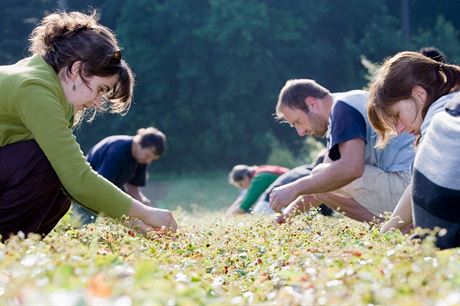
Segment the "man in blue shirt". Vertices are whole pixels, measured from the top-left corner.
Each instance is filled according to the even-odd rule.
[[[305,211],[322,203],[354,219],[361,221],[371,221],[375,218],[380,218],[384,212],[392,212],[410,180],[409,170],[414,157],[412,145],[414,138],[408,134],[403,134],[393,138],[390,144],[383,150],[375,149],[376,135],[367,118],[367,92],[358,90],[341,93],[331,93],[313,80],[303,79],[301,80],[289,80],[280,92],[276,110],[278,118],[286,121],[297,130],[299,136],[310,136],[323,137],[327,135],[328,145],[328,153],[323,163],[314,168],[311,175],[274,189],[270,195],[270,205],[276,211],[284,210],[278,221],[283,223],[285,218],[299,211]]]
[[[94,170],[133,197],[148,206],[152,206],[151,201],[142,193],[140,188],[145,186],[148,175],[148,166],[162,155],[166,146],[166,138],[164,134],[155,127],[140,128],[135,136],[120,135],[110,136],[102,140],[90,149],[86,157],[91,166]],[[83,223],[87,223],[95,216],[80,206],[75,205],[75,210],[81,215]]]

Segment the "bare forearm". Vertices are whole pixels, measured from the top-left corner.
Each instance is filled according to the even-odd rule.
[[[300,179],[292,183],[295,191],[298,196],[309,194],[318,194],[336,190],[350,183],[358,177],[358,176],[346,171],[339,162],[335,163],[327,164],[322,164],[314,169],[312,175]]]
[[[141,202],[146,205],[151,205],[151,201],[142,193],[140,188],[137,186],[136,186],[129,184],[125,184],[126,192],[130,195],[135,199]]]
[[[142,218],[147,212],[146,206],[136,199],[134,199],[130,209],[128,212],[128,216],[130,217],[142,219]]]
[[[381,229],[381,233],[384,233],[388,231],[393,228],[402,230],[404,228],[408,226],[412,223],[412,194],[411,190],[412,188],[412,184],[409,184],[398,203],[389,220],[383,225]]]
[[[238,197],[232,204],[229,209],[228,209],[226,214],[228,215],[239,214],[245,212],[240,209],[240,205],[241,203],[242,197]]]

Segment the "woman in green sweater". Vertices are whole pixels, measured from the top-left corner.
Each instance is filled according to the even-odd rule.
[[[245,165],[235,165],[229,175],[229,183],[242,190],[240,194],[227,211],[228,216],[237,214],[248,213],[251,211],[252,207],[267,188],[281,175],[289,171],[289,169],[280,166],[272,165],[251,166]]]
[[[69,208],[71,197],[83,205],[115,218],[125,215],[134,218],[141,231],[146,231],[161,227],[175,231],[177,226],[170,211],[145,206],[122,191],[90,168],[72,132],[72,127],[78,124],[88,112],[107,107],[116,114],[128,110],[131,100],[134,81],[132,72],[122,57],[115,35],[107,28],[99,24],[96,12],[88,15],[77,12],[66,13],[56,13],[46,16],[33,31],[30,38],[32,56],[9,66],[0,66],[0,234],[3,240],[21,231],[25,234],[32,232],[47,235]]]

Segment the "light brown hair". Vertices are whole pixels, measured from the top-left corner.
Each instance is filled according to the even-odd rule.
[[[431,104],[443,96],[457,89],[460,81],[460,67],[441,63],[415,52],[404,51],[386,60],[377,72],[369,90],[368,115],[370,122],[375,129],[379,137],[377,147],[383,148],[396,133],[395,128],[396,115],[391,111],[390,107],[400,101],[406,99],[412,99],[412,89],[416,86],[420,86],[426,91],[427,95],[426,103],[420,111],[414,100],[414,106],[417,112],[421,112],[422,118],[424,118]]]

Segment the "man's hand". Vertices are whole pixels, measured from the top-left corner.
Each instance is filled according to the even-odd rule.
[[[298,206],[303,204],[303,200],[304,201],[302,197],[300,197],[296,200],[292,202],[283,210],[282,214],[277,217],[276,220],[277,223],[280,224],[286,223],[288,220],[297,214],[301,212],[303,207],[301,208]]]
[[[270,194],[270,206],[274,211],[279,212],[290,203],[296,199],[297,195],[295,192],[295,188],[293,184],[287,184],[274,188]]]

